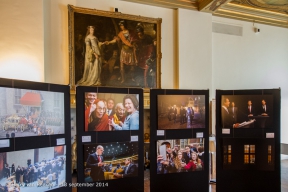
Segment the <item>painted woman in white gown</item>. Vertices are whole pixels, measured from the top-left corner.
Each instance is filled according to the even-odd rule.
[[[95,27],[93,26],[88,26],[87,29],[87,33],[85,39],[86,52],[85,53],[85,60],[83,77],[77,83],[77,85],[83,85],[87,86],[96,85],[101,85],[101,66],[102,64],[100,50],[100,46],[104,43],[99,42],[96,36],[94,36],[94,31]]]

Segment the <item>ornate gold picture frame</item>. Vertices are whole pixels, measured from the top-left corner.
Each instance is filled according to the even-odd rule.
[[[100,86],[123,87],[140,87],[149,90],[149,88],[161,88],[161,33],[161,18],[152,18],[123,14],[119,12],[113,12],[77,7],[68,4],[69,24],[69,79],[71,90],[75,90],[76,85],[87,86]]]

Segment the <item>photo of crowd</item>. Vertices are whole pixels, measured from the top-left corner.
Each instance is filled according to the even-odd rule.
[[[52,147],[19,151],[8,152],[0,153],[0,192],[39,192],[48,191],[57,188],[61,187],[61,185],[65,183],[66,179],[66,146],[59,146],[55,147]]]
[[[273,95],[222,95],[221,106],[221,116],[222,128],[271,128],[273,124]]]
[[[85,131],[110,131],[133,130],[139,130],[139,95],[129,94],[119,94],[87,92],[85,94]]]
[[[158,95],[158,129],[177,129],[198,128],[205,128],[205,95]]]
[[[84,145],[84,160],[86,160],[84,163],[85,170],[84,168],[85,182],[92,182],[106,180],[117,179],[122,178],[133,177],[138,176],[138,142],[117,142],[115,143],[91,144]]]
[[[191,138],[187,139],[163,140],[157,140],[157,174],[179,173],[182,172],[200,171],[204,170],[204,138]]]
[[[0,138],[6,138],[36,136],[58,134],[64,134],[64,93],[30,90],[24,89],[8,88],[0,87]]]

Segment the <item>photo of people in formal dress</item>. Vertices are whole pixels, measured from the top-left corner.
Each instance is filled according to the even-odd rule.
[[[10,192],[38,192],[49,191],[61,187],[66,181],[66,146],[58,146],[56,147],[51,147],[18,151],[0,153],[0,190]]]
[[[91,182],[124,178],[138,176],[138,142],[117,142],[113,143],[91,144],[84,145],[84,166],[85,182]]]
[[[134,130],[139,130],[139,94],[123,94],[105,93],[85,92],[85,131],[111,131]]]
[[[158,129],[177,129],[198,128],[205,128],[205,95],[158,95]]]
[[[137,87],[156,88],[157,84],[156,80],[157,70],[157,24],[117,18],[108,17],[78,13],[74,13],[74,26],[75,68],[75,85],[92,86],[108,86],[129,87]]]
[[[164,140],[157,140],[157,174],[179,173],[183,172],[200,171],[204,170],[204,138],[192,138],[188,139],[184,139]]]
[[[23,89],[10,88],[0,87],[0,138],[7,138],[22,137],[37,136],[59,134],[64,134],[64,93],[46,91],[42,91]]]
[[[221,116],[222,128],[273,128],[273,95],[222,95],[221,106]]]

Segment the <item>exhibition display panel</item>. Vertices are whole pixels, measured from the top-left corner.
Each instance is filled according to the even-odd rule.
[[[208,146],[209,138],[209,90],[178,90],[152,89],[150,93],[150,109],[156,109],[150,111],[150,124],[151,130],[150,149],[151,153],[150,168],[150,191],[198,191],[209,192],[209,150]]]
[[[0,188],[10,191],[30,191],[34,192],[47,191],[70,191],[73,189],[67,186],[71,181],[71,174],[70,170],[71,164],[71,160],[70,156],[71,152],[70,123],[70,86],[8,79],[0,78],[0,116],[1,120],[0,125]]]
[[[216,90],[216,154],[216,167],[217,171],[216,174],[217,182],[216,189],[220,191],[245,191],[249,192],[256,191],[281,191],[280,158],[280,89],[263,89],[261,90]]]
[[[143,90],[135,88],[89,87],[81,86],[76,87],[76,99],[77,135],[77,169],[78,175],[77,182],[83,184],[82,187],[78,187],[77,191],[144,191],[144,152],[143,129]]]

